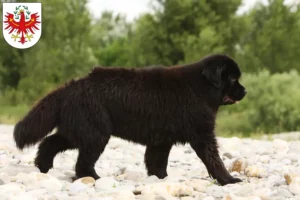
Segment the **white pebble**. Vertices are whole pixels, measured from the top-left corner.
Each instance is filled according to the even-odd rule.
[[[206,188],[205,192],[210,195],[214,197],[219,198],[223,197],[224,193],[224,191],[222,187],[217,185],[213,185],[209,187],[207,188]]]
[[[294,177],[289,185],[289,188],[288,188],[290,192],[294,194],[295,195],[300,195],[300,177],[295,177],[295,179]]]
[[[215,198],[211,196],[210,196],[203,198],[203,200],[215,200]]]
[[[159,179],[155,176],[147,176],[147,171],[143,163],[145,147],[124,141],[118,138],[112,137],[106,148],[105,152],[99,159],[95,166],[97,173],[101,178],[96,181],[92,177],[90,181],[84,181],[87,177],[75,181],[71,180],[75,175],[75,167],[78,156],[78,150],[70,150],[59,154],[55,157],[54,166],[48,173],[42,174],[33,162],[36,155],[38,144],[20,151],[16,148],[12,135],[14,126],[0,125],[0,200],[33,200],[37,199],[46,200],[115,200],[122,199],[129,200],[133,199],[146,200],[174,200],[178,199],[187,200],[203,199],[208,200],[277,200],[289,199],[293,200],[300,199],[300,155],[300,141],[287,141],[280,139],[269,141],[241,138],[217,138],[221,157],[224,159],[224,164],[232,176],[241,178],[244,182],[219,186],[210,178],[205,166],[188,144],[183,146],[179,145],[174,146],[170,154],[167,171],[169,175],[163,179]]]
[[[247,160],[244,158],[238,158],[234,160],[229,168],[229,171],[232,172],[244,173],[245,169],[247,168],[248,164]]]
[[[288,149],[288,144],[287,142],[280,139],[275,139],[273,142],[273,147],[276,152],[280,152],[284,153],[288,152],[289,148]]]
[[[163,195],[182,196],[191,196],[193,192],[193,188],[179,183],[171,183],[163,182],[161,183],[157,183],[145,186],[141,189],[141,193],[144,194],[152,194]]]
[[[186,181],[185,184],[194,188],[194,190],[200,192],[204,192],[208,186],[210,186],[212,184],[211,181],[199,179],[193,179]]]
[[[17,195],[12,199],[17,200],[37,200],[39,199],[35,196],[34,196],[31,194],[27,192],[23,192],[25,193],[21,193]]]
[[[273,195],[276,196],[278,196],[286,198],[292,198],[293,196],[293,194],[289,191],[288,190],[283,188],[279,188],[276,192],[277,193]]]
[[[254,166],[250,166],[245,169],[245,174],[249,177],[256,177],[260,178],[267,177],[268,173],[267,172],[264,168],[258,166],[252,165]]]
[[[53,197],[54,197],[58,200],[63,200],[68,199],[69,196],[68,193],[62,191],[58,191],[58,192],[53,193]]]
[[[259,188],[255,190],[254,193],[255,196],[258,196],[263,199],[269,199],[272,195],[273,192],[272,191],[270,188]]]
[[[24,186],[22,184],[16,183],[7,183],[9,184],[1,185],[0,188],[0,194],[4,194],[6,193],[12,195],[18,195],[18,194],[26,191]]]
[[[286,165],[290,165],[292,163],[291,160],[287,159],[283,159],[282,162],[282,163]]]
[[[117,187],[120,184],[112,177],[101,177],[101,178],[97,180],[95,184],[95,188],[99,190],[108,190],[106,189],[111,190],[113,188]]]
[[[270,161],[270,156],[268,155],[263,155],[260,157],[260,161],[263,163],[269,163]]]
[[[145,175],[143,173],[139,172],[126,171],[123,175],[124,176],[124,180],[140,181],[141,180],[145,178]]]
[[[7,166],[9,163],[9,159],[7,155],[5,154],[1,154],[0,157],[0,167]]]
[[[86,177],[78,179],[71,184],[70,183],[69,190],[70,192],[74,194],[75,194],[82,191],[87,189],[91,187],[95,184],[95,182],[94,178],[90,177]]]
[[[241,197],[243,196],[236,196],[233,194],[229,194],[225,196],[224,196],[222,200],[263,200],[259,197],[255,196]]]
[[[152,184],[158,182],[159,182],[159,180],[157,176],[152,176],[154,175],[150,176],[144,179],[142,182],[146,184]]]
[[[25,185],[27,189],[41,188],[45,188],[46,189],[50,192],[60,191],[62,189],[62,185],[60,181],[57,179],[47,174],[33,172],[29,174],[21,173],[19,173],[16,177],[16,181],[17,183],[21,183]]]
[[[128,191],[122,191],[121,193],[120,191],[116,197],[116,199],[129,200],[135,200],[135,196],[132,192]]]
[[[4,172],[0,172],[0,180],[4,183],[2,184],[6,184],[10,182],[11,181],[11,177],[6,173]]]

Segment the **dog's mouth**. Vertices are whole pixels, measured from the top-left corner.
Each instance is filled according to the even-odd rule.
[[[227,94],[224,98],[223,96],[223,103],[228,104],[232,104],[239,103],[239,101],[235,100],[229,96]]]

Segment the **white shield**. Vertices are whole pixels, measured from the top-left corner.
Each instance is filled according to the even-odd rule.
[[[3,3],[3,35],[7,43],[12,46],[19,49],[25,49],[31,47],[37,43],[40,38],[41,34],[42,26],[42,14],[41,3]]]

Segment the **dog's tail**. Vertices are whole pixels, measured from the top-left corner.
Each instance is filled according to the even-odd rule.
[[[28,146],[34,145],[51,132],[59,122],[60,100],[61,92],[62,88],[58,88],[60,89],[55,90],[39,101],[29,112],[24,118],[15,125],[13,134],[16,145],[20,150]]]

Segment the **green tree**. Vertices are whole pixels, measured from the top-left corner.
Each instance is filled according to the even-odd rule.
[[[43,0],[42,15],[42,35],[38,43],[29,49],[23,50],[17,50],[4,43],[0,43],[0,52],[4,52],[1,56],[1,68],[0,73],[2,84],[2,91],[3,95],[9,98],[12,104],[25,103],[30,104],[34,101],[59,84],[88,72],[97,62],[91,47],[89,37],[91,20],[90,15],[85,5],[87,1],[59,0]]]
[[[300,69],[299,65],[300,59],[300,22],[299,24],[300,14],[299,5],[295,5],[292,7],[284,5],[284,0],[269,0],[267,5],[259,4],[248,14],[245,17],[249,18],[245,20],[247,30],[240,41],[239,45],[240,49],[237,52],[236,56],[243,67],[244,71],[253,72],[257,72],[266,67],[271,73],[288,71],[293,68],[299,71]]]
[[[91,44],[94,51],[95,57],[97,58],[98,62],[101,66],[123,66],[121,67],[131,66],[130,59],[130,49],[129,38],[131,34],[131,23],[127,22],[125,17],[119,14],[115,15],[111,12],[103,12],[100,18],[95,20],[93,24],[92,23],[92,28],[90,34]]]
[[[214,52],[232,54],[234,53],[234,48],[238,41],[238,28],[235,17],[235,13],[241,2],[240,0],[229,1],[219,1],[215,0],[209,1],[181,0],[156,0],[154,6],[154,14],[146,14],[137,21],[134,37],[131,42],[135,56],[133,62],[137,65],[150,65],[155,64],[172,65],[184,62],[189,62],[198,60],[203,56]]]

